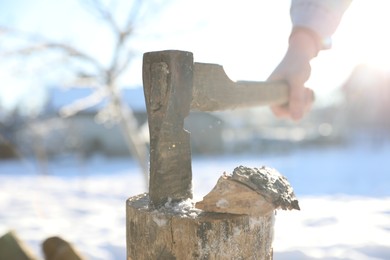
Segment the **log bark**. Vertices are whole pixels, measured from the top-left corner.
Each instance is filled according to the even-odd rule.
[[[126,226],[127,236],[127,260],[141,260],[158,259],[171,260],[175,259],[180,260],[202,259],[207,260],[255,259],[272,260],[272,251],[274,212],[261,216],[255,216],[219,213],[209,213],[201,211],[188,204],[175,204],[167,205],[159,209],[152,208],[147,193],[129,199],[126,204],[127,220]]]

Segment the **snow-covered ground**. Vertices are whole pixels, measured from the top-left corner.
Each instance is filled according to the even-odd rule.
[[[390,259],[390,145],[376,147],[362,144],[343,148],[312,149],[281,155],[241,155],[213,157],[193,157],[193,179],[195,200],[198,200],[214,186],[219,176],[225,171],[230,172],[238,165],[253,167],[264,165],[276,168],[289,179],[300,202],[301,211],[277,211],[274,247],[274,260],[294,259],[361,260]],[[60,160],[52,162],[47,166],[48,176],[39,175],[39,168],[33,161],[0,161],[0,236],[9,230],[15,230],[19,237],[29,245],[37,255],[41,255],[40,250],[40,243],[49,236],[58,235],[71,242],[89,259],[125,259],[125,202],[127,198],[145,191],[144,180],[135,163],[130,160],[95,157],[86,161]]]

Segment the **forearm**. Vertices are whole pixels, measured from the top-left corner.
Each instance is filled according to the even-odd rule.
[[[319,52],[322,48],[321,41],[320,37],[309,29],[302,27],[294,27],[290,35],[289,40],[289,45],[288,52],[295,53],[301,56],[308,61],[309,61],[318,55]]]
[[[311,72],[310,62],[321,50],[330,48],[330,39],[340,22],[342,16],[351,1],[352,0],[292,0],[291,7],[291,19],[293,25],[289,40],[288,50],[282,60],[270,76],[268,80],[283,80],[289,85],[289,103],[284,105],[271,107],[274,114],[278,117],[286,117],[295,120],[301,119],[305,113],[310,109],[313,102],[313,92],[304,86],[305,82],[309,79]]]

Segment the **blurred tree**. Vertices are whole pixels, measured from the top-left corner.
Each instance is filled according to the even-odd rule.
[[[14,61],[19,59],[19,65],[15,66],[18,70],[24,67],[26,58],[28,58],[33,68],[33,73],[45,76],[46,71],[44,67],[50,71],[60,67],[65,68],[67,72],[71,72],[72,80],[69,85],[94,87],[93,93],[84,99],[78,100],[62,108],[60,112],[62,116],[67,117],[99,103],[104,99],[108,100],[107,104],[97,115],[100,122],[109,120],[119,123],[121,127],[131,153],[138,162],[147,179],[148,171],[148,158],[146,142],[140,136],[138,124],[130,107],[123,102],[118,88],[121,77],[125,75],[134,56],[135,51],[130,42],[134,38],[135,28],[140,26],[147,19],[155,19],[156,12],[161,12],[163,6],[161,1],[148,1],[140,0],[126,1],[82,0],[80,7],[87,11],[85,15],[93,15],[96,19],[99,26],[103,26],[110,31],[112,38],[111,52],[109,62],[102,62],[97,58],[98,54],[91,54],[89,50],[85,50],[67,41],[59,41],[38,33],[24,31],[4,25],[0,25],[0,38],[8,40],[8,44],[2,41],[0,52],[0,57],[7,58]],[[54,76],[57,82],[64,82],[64,70]],[[33,62],[38,60],[45,60],[38,66]],[[94,39],[95,44],[99,44],[98,39]],[[105,38],[105,33],[100,36]],[[19,66],[21,61],[23,65]]]

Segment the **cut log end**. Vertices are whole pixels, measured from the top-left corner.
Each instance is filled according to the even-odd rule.
[[[264,216],[271,213],[276,209],[291,210],[293,209],[300,210],[299,205],[292,188],[287,179],[274,169],[268,167],[254,168],[240,166],[235,168],[232,174],[225,174],[220,177],[215,187],[204,197],[202,201],[196,203],[196,207],[207,212],[213,212],[250,215],[255,216]]]

